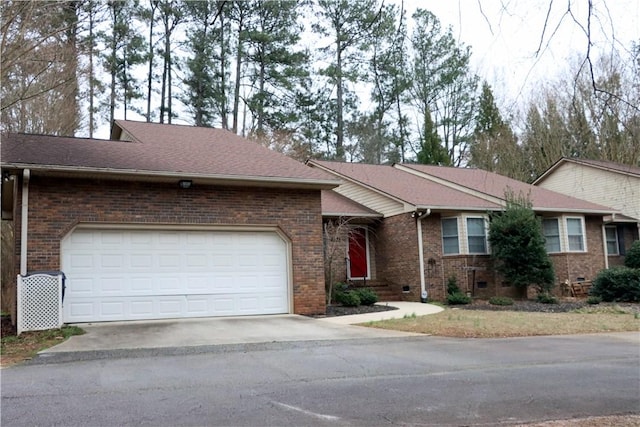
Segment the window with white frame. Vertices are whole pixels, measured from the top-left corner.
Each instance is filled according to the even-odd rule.
[[[581,252],[585,251],[584,232],[584,226],[582,218],[566,218],[566,222],[568,245],[568,250],[572,252]]]
[[[561,243],[559,226],[559,222],[557,218],[547,218],[549,219],[544,219],[542,223],[543,227],[543,232],[545,239],[545,248],[548,253],[554,253],[561,252]]]
[[[619,243],[617,230],[617,226],[606,226],[605,229],[607,249],[607,255],[619,255]]]
[[[443,218],[441,222],[442,226],[443,254],[447,255],[450,254],[460,254],[459,245],[458,220],[457,218]]]
[[[487,248],[486,223],[484,217],[466,217],[468,252],[471,254],[484,254],[488,253]]]

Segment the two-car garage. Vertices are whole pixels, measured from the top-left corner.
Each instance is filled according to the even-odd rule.
[[[70,323],[217,316],[291,313],[289,251],[284,237],[274,230],[229,230],[141,229],[77,228],[63,239],[61,246],[62,268],[66,276],[66,290],[64,300],[64,321]]]

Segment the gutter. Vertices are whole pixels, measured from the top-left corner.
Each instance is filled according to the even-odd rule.
[[[416,224],[417,228],[419,260],[420,281],[421,297],[421,303],[427,303],[428,294],[426,288],[425,278],[424,257],[423,239],[422,232],[422,220],[431,214],[431,209],[427,208],[421,215],[419,212],[414,212],[413,217],[417,217]]]
[[[331,189],[336,187],[340,184],[339,180],[319,178],[300,178],[269,176],[258,176],[223,174],[213,174],[173,171],[155,171],[135,169],[121,169],[94,167],[51,165],[38,165],[23,163],[2,162],[1,165],[6,168],[25,169],[52,174],[68,174],[84,176],[89,175],[103,175],[127,179],[142,177],[142,181],[151,180],[157,180],[161,182],[169,182],[173,180],[188,179],[204,183],[229,183],[235,185],[241,185],[254,184],[258,186],[294,188],[304,188]]]
[[[23,169],[22,193],[21,214],[21,240],[20,245],[21,249],[20,258],[20,274],[23,276],[27,274],[27,252],[28,230],[28,211],[29,191],[30,169]]]

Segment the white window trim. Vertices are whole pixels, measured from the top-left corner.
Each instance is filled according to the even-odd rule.
[[[556,221],[558,228],[558,233],[559,247],[560,245],[559,251],[547,251],[548,254],[556,254],[563,253],[564,246],[563,229],[561,218],[562,217],[545,217],[541,219],[544,220],[556,220]],[[544,234],[544,227],[543,229],[543,236],[546,241],[546,236]],[[545,243],[545,251],[546,249],[546,242]]]
[[[464,232],[465,242],[465,254],[472,255],[490,255],[489,236],[489,223],[487,215],[463,215]],[[468,219],[482,219],[484,224],[485,252],[471,252],[469,246]]]
[[[441,238],[442,252],[443,256],[456,256],[462,254],[461,241],[461,230],[459,216],[451,216],[447,217],[442,217],[440,227],[441,225]],[[443,227],[442,225],[444,220],[451,220],[456,219],[457,236],[458,242],[458,249],[456,253],[446,253],[445,255],[444,248],[445,248],[444,239]]]
[[[575,253],[588,253],[586,226],[586,222],[584,216],[574,215],[560,215],[562,216],[546,217],[542,217],[543,220],[548,220],[555,219],[558,223],[558,229],[560,240],[560,251],[551,252],[547,251],[548,254]],[[583,250],[570,250],[569,245],[568,225],[567,222],[568,219],[576,219],[580,220],[583,246]],[[543,234],[544,236],[544,229]]]
[[[607,225],[609,226],[605,226],[605,243],[607,250],[607,256],[619,256],[620,254],[620,246],[619,241],[618,230],[617,226],[613,225]],[[608,245],[609,241],[607,237],[606,230],[607,230],[610,229],[614,230],[615,234],[615,253],[610,253],[608,250]]]
[[[442,220],[448,220],[455,219],[457,224],[458,250],[456,253],[452,253],[444,254],[444,233],[441,237],[442,252],[443,256],[476,255],[490,255],[491,251],[489,240],[489,221],[487,215],[469,214],[462,214],[444,217],[441,218],[441,234],[442,232]],[[485,239],[485,252],[470,252],[469,247],[469,242],[468,240],[469,236],[467,223],[467,219],[481,219],[484,221]]]
[[[349,256],[349,249],[350,239],[347,237],[346,257],[347,263],[347,278],[350,280],[371,280],[371,271],[370,252],[369,248],[370,244],[369,237],[369,231],[367,227],[361,226],[353,226],[349,228],[349,234],[352,230],[357,229],[364,230],[365,238],[365,248],[367,268],[366,275],[365,277],[351,277],[351,264]]]
[[[563,215],[564,235],[565,240],[566,244],[565,248],[565,252],[570,253],[584,253],[588,252],[587,244],[586,231],[586,227],[585,220],[583,216],[571,216]],[[569,245],[568,222],[569,219],[576,219],[580,221],[581,227],[581,233],[583,246],[583,250],[571,250]]]

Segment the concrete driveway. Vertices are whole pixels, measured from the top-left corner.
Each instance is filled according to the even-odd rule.
[[[170,320],[115,322],[90,324],[77,324],[87,332],[83,335],[74,336],[63,343],[38,353],[42,356],[64,353],[167,348],[298,341],[340,340],[375,338],[404,337],[416,334],[355,326],[353,324],[377,320],[402,317],[410,314],[423,315],[439,312],[442,308],[429,304],[398,302],[381,303],[399,308],[397,310],[351,316],[344,316],[316,319],[298,315],[277,315],[205,318]]]

